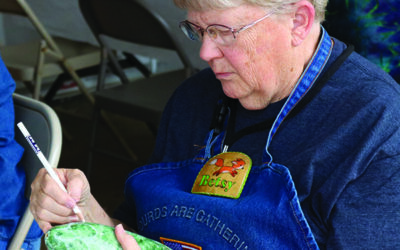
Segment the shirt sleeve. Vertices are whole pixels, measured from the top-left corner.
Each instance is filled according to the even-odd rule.
[[[350,246],[360,249],[400,249],[400,243],[398,239],[400,224],[400,154],[397,148],[400,140],[399,131],[397,131],[396,135],[392,136],[383,148],[376,152],[376,156],[365,171],[359,174],[355,180],[349,183],[340,196],[333,210],[329,224],[330,228],[327,241],[327,249],[346,249]]]
[[[13,234],[19,220],[19,216],[21,216],[27,204],[27,200],[24,195],[25,185],[25,177],[23,168],[18,165],[23,153],[23,149],[14,139],[14,107],[12,98],[12,94],[15,88],[15,83],[8,72],[0,57],[0,115],[1,119],[0,126],[0,188],[0,238],[5,239],[9,239]]]

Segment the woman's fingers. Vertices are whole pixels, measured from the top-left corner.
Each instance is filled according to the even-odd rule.
[[[80,220],[74,213],[72,209],[82,197],[83,192],[85,195],[90,192],[86,177],[79,170],[65,169],[55,169],[62,182],[66,186],[67,190],[72,190],[74,197],[63,190],[57,184],[47,173],[45,169],[41,169],[33,182],[31,186],[32,188],[30,207],[31,212],[38,223],[41,229],[45,232],[50,229],[52,224],[63,224]],[[86,188],[86,190],[82,190],[82,188]]]
[[[47,232],[52,226],[52,224],[63,224],[72,222],[76,222],[80,221],[77,215],[74,214],[70,212],[69,211],[67,215],[59,215],[46,209],[42,208],[35,207],[34,205],[30,205],[30,209],[36,220],[39,226],[42,230],[43,232]]]
[[[86,202],[90,195],[90,187],[86,177],[82,171],[77,170],[75,171],[68,171],[65,175],[68,179],[67,191],[68,193],[74,201],[80,204],[84,204]]]
[[[115,227],[115,234],[117,238],[123,249],[124,250],[139,250],[141,249],[137,242],[136,241],[132,236],[125,232],[124,228],[123,228],[122,224],[120,224]]]
[[[32,191],[31,196],[31,200],[40,199],[41,202],[43,202],[47,196],[48,197],[61,205],[71,208],[76,204],[75,200],[57,185],[56,181],[51,178],[44,169],[41,169],[33,182],[31,186]],[[60,172],[60,170],[56,170],[54,171]],[[48,205],[50,204],[45,204]]]

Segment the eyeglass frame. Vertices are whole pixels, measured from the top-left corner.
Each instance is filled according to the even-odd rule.
[[[241,28],[235,29],[231,27],[225,25],[219,24],[212,24],[208,25],[205,29],[198,25],[191,22],[187,20],[181,21],[179,24],[179,26],[187,38],[194,41],[202,41],[204,36],[205,31],[208,34],[212,40],[219,44],[223,45],[225,44],[218,43],[215,38],[214,40],[212,37],[208,31],[207,31],[210,27],[217,26],[223,27],[230,31],[231,32],[234,39],[235,40],[237,36],[238,33],[245,30],[250,28],[269,17],[273,14],[275,13],[275,9],[274,9],[262,17],[254,21],[249,24],[242,26]],[[188,25],[188,24],[200,31],[201,37],[200,39],[194,39],[190,38],[182,28],[183,25]]]

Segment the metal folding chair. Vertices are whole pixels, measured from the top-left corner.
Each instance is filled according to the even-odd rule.
[[[23,122],[47,159],[52,167],[56,168],[58,164],[61,152],[62,144],[62,138],[61,125],[57,115],[48,105],[42,102],[14,93],[13,96],[15,115],[15,124],[21,121]],[[39,169],[43,167],[35,153],[17,127],[15,128],[15,139],[25,150],[21,162],[24,167],[26,175],[26,185],[25,196],[29,199],[31,190],[30,189],[30,185],[34,179]],[[34,219],[28,207],[27,207],[9,246],[9,250],[19,250],[32,224]]]
[[[80,8],[85,19],[100,44],[102,53],[100,70],[98,79],[97,90],[94,94],[96,102],[91,148],[88,172],[90,171],[92,153],[96,150],[94,146],[98,116],[102,111],[109,111],[138,120],[145,122],[155,135],[164,108],[169,98],[180,83],[195,71],[186,55],[180,46],[166,21],[157,13],[139,1],[131,0],[79,0]],[[179,69],[153,76],[145,66],[141,64],[136,54],[132,54],[128,57],[143,74],[144,78],[130,82],[119,62],[109,41],[110,38],[130,44],[149,46],[153,48],[163,49],[175,52],[183,66]],[[110,70],[117,74],[122,84],[112,88],[104,88],[106,72]],[[115,134],[133,160],[137,157],[124,142],[123,137],[114,130]]]
[[[19,15],[28,18],[40,36],[40,41],[34,41],[24,42],[13,45],[0,47],[3,59],[14,80],[23,82],[32,93],[34,99],[41,97],[41,91],[43,79],[47,77],[59,77],[50,88],[51,89],[46,97],[47,100],[52,99],[48,95],[54,95],[56,91],[53,87],[61,85],[60,81],[65,79],[65,75],[69,75],[74,80],[81,91],[92,104],[94,102],[94,98],[85,86],[81,78],[78,76],[77,71],[91,68],[96,70],[100,61],[100,51],[98,47],[90,45],[86,43],[73,41],[67,39],[56,37],[52,37],[43,25],[25,0],[0,0],[0,12],[2,13]]]

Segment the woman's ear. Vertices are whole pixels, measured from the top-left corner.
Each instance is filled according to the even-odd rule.
[[[293,20],[292,33],[292,44],[293,46],[297,46],[301,44],[306,38],[308,34],[309,34],[314,23],[315,15],[315,10],[313,6],[309,1],[305,0],[301,0],[295,4],[295,10],[292,16]]]

